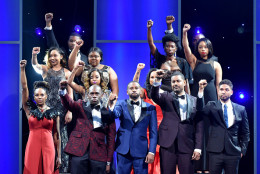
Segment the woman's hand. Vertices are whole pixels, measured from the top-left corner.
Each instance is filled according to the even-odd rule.
[[[184,32],[188,32],[186,31],[190,30],[191,27],[190,24],[184,24],[183,31]]]
[[[32,54],[32,55],[36,55],[40,53],[40,47],[33,47]]]
[[[27,63],[27,60],[21,60],[20,63],[20,68],[23,69],[24,69]]]
[[[139,63],[137,66],[137,71],[140,71],[145,68],[145,64],[143,63]]]
[[[58,157],[56,160],[56,166],[58,169],[61,165],[61,157]]]
[[[151,19],[147,21],[147,28],[151,28],[153,25],[153,21]]]

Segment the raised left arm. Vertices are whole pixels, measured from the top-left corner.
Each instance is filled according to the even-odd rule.
[[[116,95],[117,97],[119,92],[118,82],[118,78],[116,73],[110,66],[109,72],[109,76],[110,84],[112,92],[112,94]]]

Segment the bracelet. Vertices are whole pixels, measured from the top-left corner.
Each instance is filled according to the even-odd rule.
[[[107,162],[106,164],[108,167],[111,163],[112,162]]]

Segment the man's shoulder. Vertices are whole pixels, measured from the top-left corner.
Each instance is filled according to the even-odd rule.
[[[245,106],[241,105],[237,103],[232,102],[232,104],[235,110],[236,109],[241,110],[245,110]]]

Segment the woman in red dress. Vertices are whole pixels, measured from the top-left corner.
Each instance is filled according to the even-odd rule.
[[[56,167],[58,168],[61,164],[59,124],[59,112],[53,109],[50,109],[46,104],[47,95],[47,91],[49,87],[47,82],[38,81],[34,83],[34,99],[36,104],[29,100],[29,93],[28,89],[26,76],[25,72],[26,60],[22,60],[20,63],[21,73],[22,95],[22,104],[28,120],[30,132],[28,140],[26,147],[24,163],[24,174],[54,174],[55,154],[54,139],[58,141],[57,150],[58,156],[56,160]]]
[[[157,117],[157,128],[158,128],[162,120],[163,116],[160,106],[153,102],[153,101],[150,96],[150,91],[155,78],[156,78],[156,73],[157,69],[156,68],[152,68],[148,73],[146,78],[146,82],[145,83],[146,89],[142,88],[142,91],[141,96],[144,101],[153,105],[156,107]],[[160,174],[160,166],[159,149],[159,145],[157,145],[156,150],[155,159],[154,157],[154,162],[150,164],[148,164],[148,174]],[[145,67],[145,64],[141,63],[139,63],[137,67],[137,68],[133,81],[139,81],[140,74],[142,69]],[[149,131],[147,131],[147,132],[148,142],[149,140]],[[162,89],[161,92],[163,92]],[[134,171],[130,172],[133,173],[133,172]],[[149,142],[148,143],[149,145]]]

